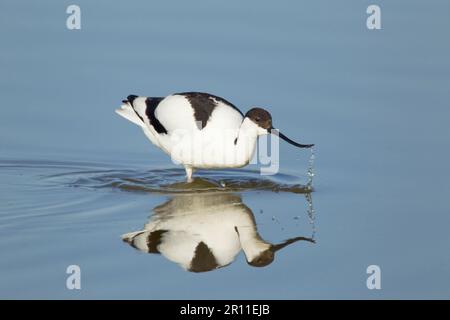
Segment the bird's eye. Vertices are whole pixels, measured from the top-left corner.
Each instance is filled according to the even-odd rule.
[[[256,117],[255,119],[258,123],[260,121],[260,117]]]

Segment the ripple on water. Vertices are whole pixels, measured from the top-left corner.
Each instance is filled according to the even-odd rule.
[[[73,173],[64,176],[71,179],[70,185],[74,187],[85,187],[98,189],[107,188],[115,188],[126,191],[132,191],[156,193],[183,193],[219,191],[226,192],[261,190],[277,192],[308,193],[312,191],[310,187],[301,184],[287,182],[294,180],[299,180],[292,176],[281,175],[271,178],[261,177],[257,171],[243,170],[211,170],[199,172],[191,183],[185,182],[185,175],[184,170],[173,168],[171,169],[135,170],[121,170]]]
[[[112,165],[72,162],[16,161],[1,161],[0,168],[27,170],[27,168],[39,173],[40,182],[49,186],[59,186],[63,185],[73,187],[96,189],[115,189],[133,192],[168,193],[214,192],[218,191],[225,192],[250,191],[259,190],[263,191],[301,193],[311,193],[312,189],[310,184],[301,184],[299,177],[280,173],[272,176],[261,176],[259,171],[242,169],[204,170],[196,172],[193,182],[189,183],[185,182],[185,171],[180,168],[158,169],[138,169],[114,168]]]

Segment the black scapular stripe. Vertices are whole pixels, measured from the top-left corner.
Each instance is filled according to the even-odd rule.
[[[157,133],[162,134],[167,134],[167,130],[165,128],[155,116],[155,110],[158,105],[164,98],[158,97],[148,97],[146,100],[146,115],[149,119],[150,123],[156,131]]]
[[[217,105],[217,102],[221,102],[229,106],[237,111],[242,115],[243,115],[241,111],[235,106],[231,103],[223,98],[211,94],[199,92],[184,92],[182,93],[178,93],[175,95],[181,95],[186,97],[190,103],[194,111],[194,118],[200,125],[198,126],[200,130],[204,128],[209,120],[214,109]]]
[[[189,271],[194,272],[203,272],[210,271],[219,267],[216,259],[210,248],[202,241],[197,245],[195,250],[195,254],[191,262],[189,269]]]

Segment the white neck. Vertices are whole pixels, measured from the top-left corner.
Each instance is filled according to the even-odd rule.
[[[237,230],[242,248],[246,257],[247,261],[252,261],[264,251],[270,248],[271,244],[264,241],[258,234],[255,226],[246,226],[244,227],[237,227]]]
[[[244,118],[239,130],[236,140],[235,147],[235,153],[238,162],[244,165],[248,164],[252,158],[254,154],[256,146],[257,139],[259,134],[258,133],[258,126],[254,122],[247,118]]]

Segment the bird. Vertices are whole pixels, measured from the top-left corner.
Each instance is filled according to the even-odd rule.
[[[193,182],[193,172],[197,169],[211,169],[240,168],[248,165],[253,157],[258,137],[263,135],[272,134],[276,135],[290,144],[299,148],[311,148],[315,144],[301,144],[292,140],[273,127],[271,114],[265,109],[258,107],[253,107],[245,115],[233,104],[221,97],[203,92],[183,92],[169,95],[165,97],[152,97],[133,95],[128,95],[127,99],[122,101],[120,108],[116,109],[116,113],[140,127],[151,142],[171,157],[173,162],[185,167],[187,182]]]
[[[240,195],[232,193],[187,193],[173,196],[164,203],[155,207],[152,214],[142,230],[126,233],[121,236],[122,240],[138,250],[152,254],[160,254],[169,260],[178,264],[185,270],[191,272],[203,272],[212,271],[230,265],[242,250],[248,265],[254,267],[265,267],[274,261],[276,253],[291,244],[301,241],[315,243],[315,239],[300,236],[294,237],[277,244],[274,244],[263,239],[258,232],[255,217],[250,208],[244,204]]]

